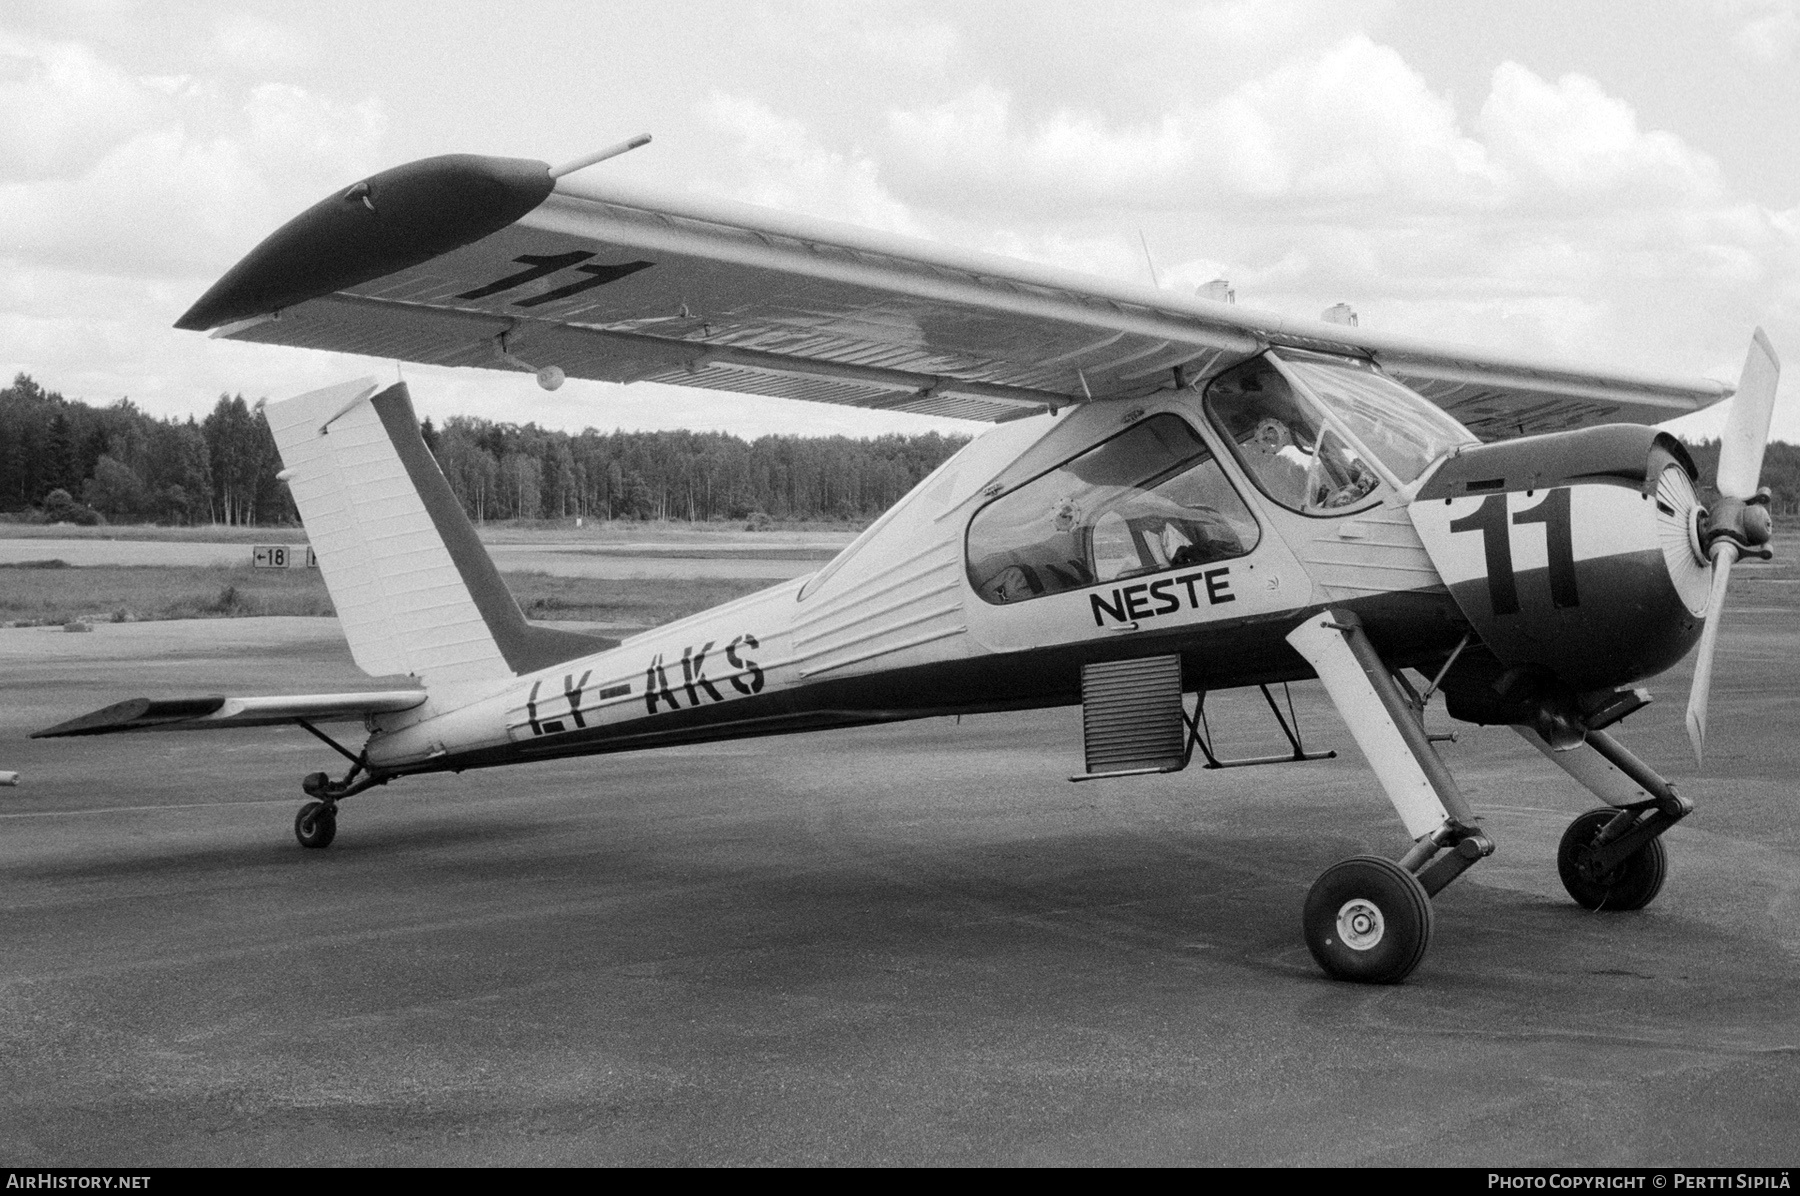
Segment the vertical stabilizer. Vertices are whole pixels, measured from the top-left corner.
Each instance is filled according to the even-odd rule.
[[[378,392],[372,379],[364,379],[267,405],[265,412],[284,463],[287,480],[358,668],[372,675],[413,674],[432,687],[497,682],[610,647],[611,641],[530,625],[523,616],[425,444],[404,383]]]

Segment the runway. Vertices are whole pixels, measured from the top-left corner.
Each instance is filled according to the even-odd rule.
[[[1700,811],[1670,835],[1671,881],[1648,911],[1612,916],[1581,911],[1563,895],[1552,861],[1562,827],[1590,802],[1508,731],[1466,728],[1447,756],[1500,849],[1439,897],[1433,949],[1405,986],[1369,989],[1325,981],[1299,941],[1300,902],[1316,874],[1343,856],[1402,849],[1400,825],[1314,686],[1295,687],[1309,741],[1344,753],[1332,762],[1069,785],[1080,764],[1077,710],[945,720],[401,781],[346,803],[332,849],[303,851],[290,834],[300,775],[336,760],[299,730],[28,741],[29,731],[129,695],[373,688],[319,619],[0,633],[0,766],[25,775],[0,805],[0,1155],[18,1167],[242,1163],[1480,1164],[1791,1165],[1800,1110],[1800,716],[1800,646],[1792,605],[1747,585],[1724,631],[1706,773],[1696,774],[1679,729],[1686,674],[1666,676],[1622,737],[1679,781]],[[1253,703],[1220,703],[1224,746],[1260,751]]]

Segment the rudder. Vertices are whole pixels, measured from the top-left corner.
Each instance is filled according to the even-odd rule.
[[[284,465],[284,472],[358,668],[374,676],[412,673],[430,687],[493,683],[610,647],[613,641],[529,625],[504,583],[424,441],[404,382],[376,393],[374,380],[364,379],[267,405],[265,411]]]

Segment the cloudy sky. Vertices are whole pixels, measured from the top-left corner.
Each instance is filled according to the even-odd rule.
[[[94,403],[130,399],[156,414],[203,412],[222,390],[277,398],[393,365],[301,350],[219,343],[169,325],[224,270],[287,217],[362,175],[421,156],[462,151],[563,161],[645,130],[656,143],[597,170],[1145,282],[1141,229],[1169,287],[1230,278],[1242,304],[1309,316],[1343,300],[1370,326],[1585,361],[1735,379],[1752,326],[1763,324],[1790,365],[1775,434],[1800,441],[1800,0],[1484,0],[1214,0],[1210,2],[623,2],[329,0],[216,3],[7,0],[0,8],[0,368]],[[406,368],[421,410],[555,425],[870,434],[958,424],[675,389],[572,381],[551,397],[524,376]]]

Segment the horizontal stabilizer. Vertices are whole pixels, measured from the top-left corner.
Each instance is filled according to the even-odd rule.
[[[66,737],[149,730],[201,730],[311,722],[359,720],[371,715],[401,712],[422,704],[427,696],[422,689],[373,692],[253,697],[208,696],[166,699],[130,699],[36,732],[31,738]]]

